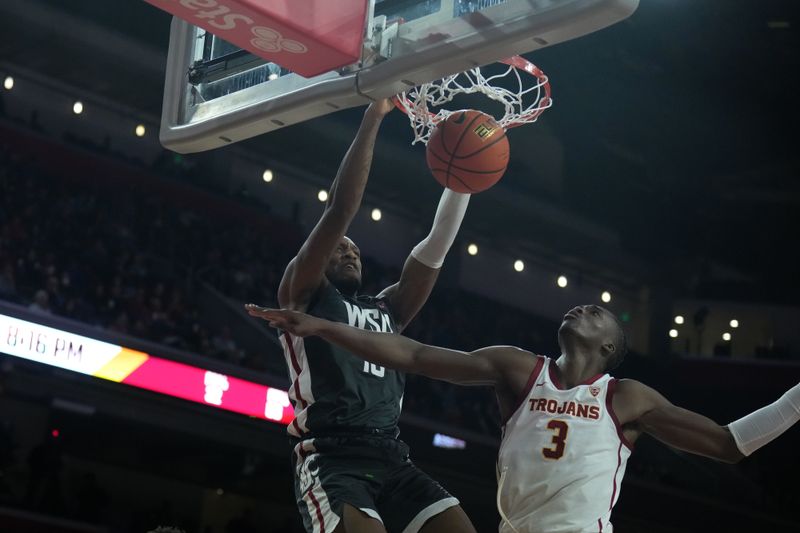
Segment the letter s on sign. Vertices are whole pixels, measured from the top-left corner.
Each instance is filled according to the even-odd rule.
[[[236,28],[236,20],[240,20],[244,22],[249,25],[253,25],[253,20],[248,17],[244,15],[232,13],[223,16],[223,23],[221,24],[214,20],[209,21],[209,25],[221,30],[230,30]]]
[[[219,4],[214,0],[180,0],[180,4],[189,9],[194,10],[215,7]]]

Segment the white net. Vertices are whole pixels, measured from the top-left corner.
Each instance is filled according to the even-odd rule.
[[[480,93],[502,105],[505,110],[504,116],[496,121],[506,129],[536,121],[543,111],[551,106],[549,79],[539,68],[519,55],[500,61],[508,66],[504,72],[487,77],[481,72],[480,68],[476,68],[416,87],[397,96],[396,103],[409,117],[415,136],[412,145],[418,142],[427,143],[435,127],[456,110],[439,109],[435,112],[431,110],[450,102],[456,95]],[[496,84],[502,81],[508,88]]]

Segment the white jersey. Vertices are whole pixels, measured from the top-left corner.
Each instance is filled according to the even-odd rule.
[[[553,371],[556,362],[540,356],[519,405],[505,424],[498,460],[498,473],[501,477],[498,489],[498,505],[510,524],[504,520],[499,528],[501,533],[608,533],[612,531],[610,520],[611,511],[619,496],[621,483],[631,448],[624,438],[611,406],[616,380],[607,374],[599,375],[571,389],[563,390]]]

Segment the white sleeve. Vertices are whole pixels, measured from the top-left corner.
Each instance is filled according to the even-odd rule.
[[[786,392],[783,396],[773,403],[743,417],[729,424],[728,427],[741,453],[748,456],[758,449],[775,439],[800,420],[800,383]]]
[[[427,237],[412,249],[411,254],[415,259],[429,267],[436,269],[441,267],[446,255],[453,243],[457,234],[469,203],[470,195],[456,192],[446,188],[440,200],[430,233]]]

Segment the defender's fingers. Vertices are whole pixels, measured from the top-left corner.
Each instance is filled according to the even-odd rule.
[[[272,316],[280,316],[277,314],[280,310],[263,307],[258,306],[254,304],[248,304],[244,306],[246,310],[250,315],[265,318]]]

